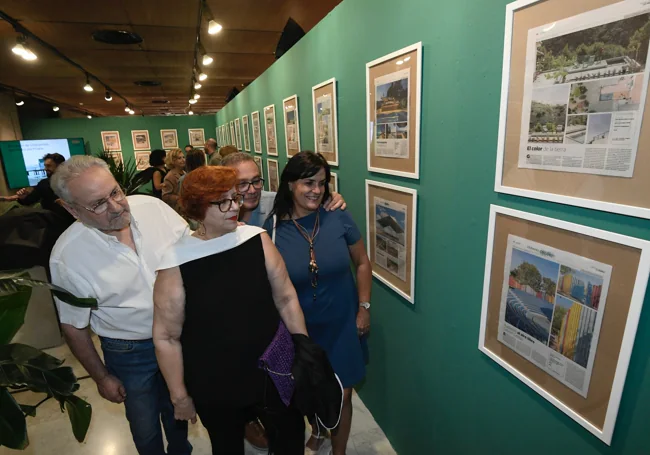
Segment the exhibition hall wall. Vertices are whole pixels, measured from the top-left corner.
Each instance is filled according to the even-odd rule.
[[[338,100],[339,166],[333,167],[350,211],[365,236],[365,179],[371,179],[418,190],[417,252],[414,305],[408,302],[374,278],[368,378],[359,390],[361,396],[399,454],[536,454],[559,453],[604,454],[637,454],[647,452],[650,436],[646,427],[650,417],[650,371],[648,367],[650,332],[648,301],[641,316],[611,447],[607,446],[478,350],[485,259],[490,203],[644,239],[650,239],[650,221],[642,219],[495,193],[494,188],[506,0],[476,1],[405,0],[397,3],[384,0],[345,0],[277,62],[217,114],[217,126],[263,109],[266,105],[275,104],[280,171],[287,161],[281,101],[289,96],[298,95],[301,149],[314,150],[311,87],[333,77],[337,78]],[[423,46],[420,178],[416,180],[367,172],[365,63],[420,41]],[[262,131],[263,167],[266,178],[266,140]]]

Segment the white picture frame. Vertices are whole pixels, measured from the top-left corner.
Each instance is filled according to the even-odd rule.
[[[267,168],[268,186],[270,192],[277,192],[279,188],[279,167],[278,160],[276,159],[267,158]]]
[[[188,129],[189,145],[193,147],[204,147],[205,143],[205,136],[203,128],[195,128],[191,129]]]
[[[107,153],[113,160],[114,161],[116,166],[120,165],[121,163],[123,166],[124,162],[123,153],[121,152],[115,151],[111,151]]]
[[[262,157],[258,156],[253,156],[254,161],[257,165],[259,169],[260,173],[260,176],[264,177],[264,171]]]
[[[242,117],[242,123],[243,143],[244,149],[247,153],[251,151],[250,138],[249,115],[247,114]]]
[[[179,148],[177,130],[175,129],[163,129],[160,130],[162,149],[168,150],[175,148]]]
[[[234,120],[235,129],[236,147],[240,152],[243,148],[242,144],[241,129],[241,125],[239,117]]]
[[[530,7],[546,0],[519,0],[506,5],[504,43],[502,70],[501,92],[497,147],[497,153],[494,192],[513,195],[602,211],[643,218],[650,219],[650,208],[641,207],[566,195],[565,195],[503,185],[503,170],[506,136],[506,131],[511,64],[513,26],[515,13],[520,10]]]
[[[232,119],[229,123],[230,135],[230,145],[237,147],[236,136],[234,124],[234,122]]]
[[[410,188],[386,183],[373,180],[365,180],[365,203],[366,223],[366,245],[371,264],[375,264],[370,249],[370,239],[371,233],[370,224],[374,222],[374,217],[367,216],[370,211],[370,186],[388,189],[397,192],[406,194],[411,196],[411,201],[410,212],[412,216],[411,228],[409,233],[411,239],[411,244],[410,285],[410,293],[407,293],[400,289],[379,273],[373,265],[373,276],[392,290],[410,303],[415,305],[415,289],[417,238],[416,236],[417,228],[417,190]]]
[[[610,445],[633,347],[650,271],[650,242],[643,240],[543,216],[491,204],[490,210],[484,278],[481,319],[478,349],[497,363],[606,444]],[[503,215],[542,224],[547,226],[604,240],[641,250],[641,254],[628,315],[612,389],[602,431],[596,427],[535,382],[524,375],[489,349],[485,345],[493,256],[495,229],[497,215]]]
[[[121,152],[121,142],[120,138],[119,131],[101,131],[101,134],[103,150],[109,152]]]
[[[259,111],[255,111],[251,113],[251,118],[253,138],[253,150],[255,153],[262,154],[262,147],[261,128],[260,115]],[[255,123],[257,120],[257,130],[255,127]],[[257,147],[259,144],[259,148]]]
[[[299,110],[297,93],[291,96],[284,99],[282,104],[283,108],[283,115],[285,142],[285,148],[288,158],[290,158],[296,154],[301,152],[300,129]],[[284,104],[292,102],[295,107],[295,127],[296,129],[295,133],[297,146],[297,150],[294,154],[290,154],[289,144],[288,117],[287,119],[288,111],[288,107]]]
[[[329,185],[330,185],[330,193],[333,192],[339,192],[338,179],[338,174],[335,172],[330,172],[331,177]]]
[[[136,170],[141,171],[146,169],[150,167],[149,159],[151,152],[149,151],[134,151],[136,166]]]
[[[277,120],[276,115],[275,108],[274,104],[270,104],[272,105],[265,106],[263,110],[264,128],[265,132],[266,146],[267,155],[272,156],[278,156],[277,131]],[[269,143],[268,130],[266,123],[267,110],[272,110],[273,120],[273,130],[275,141],[275,151],[273,152],[270,151]],[[262,119],[260,119],[260,127],[262,122]]]
[[[150,139],[148,130],[132,130],[131,133],[133,145],[133,151],[142,151],[151,150]]]
[[[422,42],[419,42],[378,58],[366,64],[366,125],[368,129],[367,134],[367,161],[368,171],[373,172],[414,179],[419,179],[421,138],[420,130],[421,122],[421,102],[422,80]],[[385,62],[414,51],[416,52],[416,60],[417,64],[416,69],[417,75],[415,87],[416,92],[415,115],[415,143],[413,152],[414,156],[414,172],[402,171],[373,166],[371,162],[372,154],[372,140],[374,133],[374,126],[371,121],[371,111],[375,107],[370,105],[371,82],[370,79],[370,69]]]
[[[337,90],[337,83],[336,78],[331,78],[312,87],[312,102],[314,105],[312,106],[314,134],[314,150],[317,154],[321,152],[318,148],[318,134],[317,115],[315,105],[315,92],[319,89],[331,84],[333,93],[332,98],[332,116],[334,129],[333,134],[335,150],[336,151],[334,160],[327,160],[328,164],[335,166],[339,166],[339,157],[338,126]]]

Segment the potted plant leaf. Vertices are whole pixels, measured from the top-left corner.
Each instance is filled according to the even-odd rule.
[[[63,289],[46,282],[31,279],[26,271],[0,271],[0,445],[19,450],[25,449],[29,443],[27,431],[27,418],[36,416],[37,408],[46,401],[53,398],[59,402],[62,412],[67,411],[75,438],[80,442],[84,440],[90,424],[92,412],[90,404],[73,394],[81,387],[71,367],[62,365],[63,361],[30,346],[11,342],[18,330],[22,327],[33,287],[42,286],[49,288],[54,296],[67,303],[78,307],[91,308],[96,307],[96,300],[76,297]],[[18,404],[11,391],[26,390],[45,395],[43,399],[35,405]]]
[[[135,161],[130,159],[116,161],[109,151],[102,151],[96,156],[106,162],[111,173],[120,186],[122,190],[127,196],[136,194],[140,188],[151,180],[153,173],[153,168],[149,168],[142,171],[138,171]]]

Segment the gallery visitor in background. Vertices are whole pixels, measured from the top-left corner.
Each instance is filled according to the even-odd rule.
[[[296,289],[311,338],[326,351],[329,359],[344,388],[344,401],[340,424],[332,433],[333,455],[344,455],[351,427],[352,411],[351,395],[353,387],[366,376],[362,343],[370,327],[370,299],[372,275],[371,266],[360,232],[349,213],[341,210],[327,212],[321,203],[329,198],[330,167],[322,155],[304,151],[292,157],[283,170],[273,209],[264,226],[271,235],[286,264],[292,282]],[[314,424],[308,448],[318,450],[321,440],[322,431]],[[350,259],[356,270],[356,283],[350,267]]]
[[[187,145],[184,147],[184,151],[186,155],[192,150],[193,150],[193,147],[191,145]]]
[[[220,165],[221,159],[222,158],[219,154],[217,150],[218,146],[216,139],[210,137],[205,143],[204,148],[206,155],[206,164],[211,165]]]
[[[268,235],[260,227],[238,226],[237,217],[242,199],[235,189],[236,171],[225,167],[203,166],[187,174],[180,200],[184,213],[201,224],[192,236],[185,237],[168,250],[160,264],[154,290],[154,341],[161,370],[169,388],[177,419],[195,422],[197,413],[210,436],[213,454],[244,455],[244,425],[254,416],[259,417],[267,431],[271,453],[282,455],[304,455],[304,421],[300,412],[284,404],[273,382],[259,366],[259,360],[273,339],[282,320],[291,334],[307,334],[301,308],[281,257]]]
[[[164,250],[189,232],[186,222],[159,199],[143,195],[125,196],[103,160],[89,156],[74,156],[56,170],[51,186],[62,198],[65,208],[80,221],[73,224],[59,238],[51,254],[50,263],[52,282],[78,296],[97,299],[97,309],[77,308],[55,298],[62,331],[72,352],[95,382],[100,395],[111,402],[124,404],[133,439],[139,455],[189,455],[193,450],[187,439],[187,423],[174,420],[174,411],[167,388],[157,363],[152,338],[153,314],[153,291],[155,273]],[[88,326],[99,336],[104,357],[100,359],[89,331]],[[161,421],[168,446],[164,448]]]
[[[164,162],[169,170],[164,180],[162,190],[162,199],[175,210],[178,211],[179,185],[179,180],[185,173],[186,158],[182,150],[177,148],[169,151]]]
[[[165,167],[166,150],[157,149],[152,151],[149,157],[149,164],[154,168],[152,176],[152,193],[156,198],[162,199],[162,189],[164,180],[168,170]]]
[[[263,190],[264,180],[261,175],[260,169],[255,162],[252,156],[246,153],[240,152],[228,154],[222,161],[222,165],[234,168],[237,172],[236,190],[245,197],[239,213],[239,220],[249,225],[261,227],[272,209],[276,193]],[[328,211],[332,211],[338,209],[345,210],[346,204],[340,193],[332,193],[330,198],[325,200],[323,208]]]

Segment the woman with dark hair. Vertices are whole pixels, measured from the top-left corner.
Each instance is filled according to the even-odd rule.
[[[333,455],[344,455],[351,427],[352,411],[351,388],[365,377],[365,369],[362,339],[368,332],[370,325],[370,301],[372,270],[360,232],[348,212],[340,210],[329,212],[322,207],[323,201],[329,198],[330,167],[322,155],[304,151],[292,157],[283,170],[273,209],[265,224],[284,260],[292,282],[296,289],[311,338],[324,349],[344,388],[344,402],[339,425],[332,433]],[[322,440],[322,430],[315,426],[308,444],[308,449],[317,450]],[[356,270],[356,285],[350,266],[351,259]]]
[[[166,154],[165,150],[157,149],[152,151],[149,157],[149,163],[154,169],[152,176],[152,193],[156,198],[162,199],[162,187],[167,171],[165,167],[165,160]]]
[[[169,389],[177,420],[190,420],[195,424],[197,413],[209,433],[213,454],[244,455],[244,425],[253,417],[259,417],[267,431],[270,451],[278,455],[304,455],[304,422],[302,414],[287,403],[290,397],[283,393],[259,365],[261,360],[270,349],[286,357],[294,346],[278,341],[281,333],[293,339],[297,347],[308,341],[303,313],[281,257],[271,240],[262,228],[238,225],[238,214],[243,197],[236,192],[237,173],[234,169],[214,166],[203,166],[187,174],[179,201],[185,213],[201,225],[191,236],[186,236],[165,253],[159,267],[154,289],[154,311],[153,338],[160,368]]]

